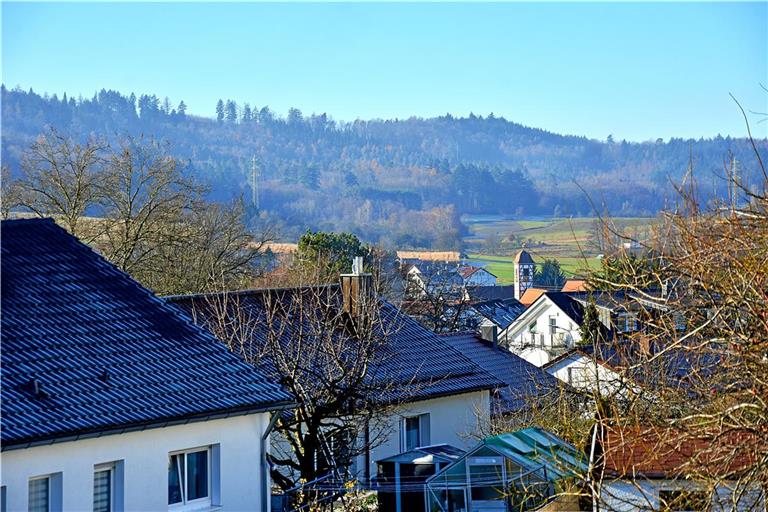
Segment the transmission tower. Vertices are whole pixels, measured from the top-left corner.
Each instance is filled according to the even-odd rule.
[[[259,196],[258,180],[259,174],[259,170],[256,161],[256,157],[255,154],[252,158],[252,164],[250,180],[251,190],[251,195],[252,203],[257,210],[260,209]]]

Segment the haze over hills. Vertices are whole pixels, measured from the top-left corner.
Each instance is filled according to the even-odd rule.
[[[613,140],[599,141],[571,135],[560,135],[490,115],[335,122],[326,114],[306,115],[292,108],[284,118],[266,108],[226,101],[210,109],[219,119],[187,116],[184,105],[150,95],[134,96],[103,90],[89,99],[62,98],[2,87],[2,161],[14,175],[19,172],[22,154],[35,137],[51,127],[75,138],[141,136],[167,141],[169,153],[186,163],[187,171],[210,186],[212,197],[224,200],[241,195],[251,201],[251,178],[254,160],[258,171],[259,215],[281,221],[283,235],[289,239],[307,228],[352,231],[367,240],[400,247],[453,248],[459,243],[460,214],[549,215],[589,215],[593,210],[585,191],[598,206],[604,204],[613,215],[654,215],[674,193],[670,182],[680,181],[692,157],[697,181],[704,196],[724,195],[723,168],[732,153],[738,161],[740,175],[751,183],[759,183],[749,141],[717,136],[711,139],[632,142]],[[768,140],[756,141],[761,150],[768,148]]]

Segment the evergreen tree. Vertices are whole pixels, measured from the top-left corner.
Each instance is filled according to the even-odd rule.
[[[590,299],[584,309],[583,321],[579,329],[581,339],[579,345],[589,346],[593,346],[605,343],[608,339],[608,330],[600,320],[599,316],[599,312],[593,301]]]
[[[182,117],[182,118],[186,116],[186,113],[187,107],[184,101],[182,100],[179,104],[177,108],[177,111],[180,117]]]
[[[224,119],[224,102],[220,99],[219,99],[216,105],[216,118],[218,122],[222,122]]]
[[[314,165],[310,164],[301,167],[299,174],[299,181],[310,190],[317,190],[319,187],[319,175],[317,167]]]
[[[566,277],[560,266],[559,262],[555,259],[546,259],[542,264],[540,269],[536,269],[534,276],[534,286],[552,289],[560,290],[565,283]]]
[[[169,97],[165,97],[162,104],[161,110],[163,114],[168,115],[169,115],[171,111],[171,106]]]
[[[246,102],[243,107],[242,116],[242,122],[245,123],[250,123],[252,120],[252,111],[250,105]]]
[[[237,122],[237,105],[235,101],[231,100],[227,100],[225,110],[225,116],[227,121],[232,122]]]

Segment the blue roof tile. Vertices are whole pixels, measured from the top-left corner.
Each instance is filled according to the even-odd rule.
[[[379,315],[381,324],[387,326],[387,342],[370,374],[380,376],[388,381],[402,383],[401,396],[380,396],[381,401],[413,401],[486,389],[494,389],[504,384],[483,368],[456,350],[440,336],[433,333],[386,301],[381,301]],[[253,324],[248,330],[251,343],[242,349],[250,355],[262,353],[268,339],[268,327],[265,319],[267,304],[300,300],[308,292],[306,288],[252,290],[236,292],[237,300],[233,301],[244,316],[253,320]],[[216,294],[167,297],[168,301],[176,305],[205,324],[206,318],[210,321],[213,305],[217,303]],[[324,287],[330,295],[329,304],[340,300],[338,285]],[[277,329],[284,343],[288,344],[293,326],[286,325],[281,329]],[[276,373],[273,378],[280,377]]]
[[[447,343],[505,384],[499,387],[494,402],[493,412],[499,414],[509,413],[529,407],[539,400],[551,398],[553,393],[558,393],[561,389],[560,381],[545,371],[503,348],[497,347],[471,333],[455,333],[441,336]]]
[[[122,429],[223,414],[275,409],[291,402],[291,396],[257,370],[230,352],[210,334],[196,325],[48,219],[11,220],[2,222],[2,405],[0,422],[3,448]],[[34,394],[34,381],[42,392]]]

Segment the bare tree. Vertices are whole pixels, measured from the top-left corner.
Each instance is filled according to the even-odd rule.
[[[95,207],[98,203],[97,178],[102,169],[107,148],[107,144],[92,138],[84,143],[78,143],[52,129],[36,140],[24,155],[22,161],[23,178],[19,182],[21,193],[18,203],[41,216],[53,216],[60,218],[65,228],[78,237],[89,239],[93,236],[81,221],[91,207]]]
[[[103,209],[104,229],[98,244],[102,253],[119,267],[129,273],[146,266],[156,253],[161,252],[169,246],[177,247],[187,228],[182,226],[185,217],[200,201],[202,187],[183,177],[176,160],[168,155],[167,149],[152,140],[127,138],[120,141],[118,147],[111,153],[104,172],[100,176],[96,186]]]
[[[291,288],[205,295],[188,305],[196,322],[207,327],[247,361],[264,368],[296,397],[297,405],[291,414],[283,414],[276,423],[277,438],[271,456],[273,481],[285,491],[324,476],[333,475],[319,493],[308,488],[296,498],[307,504],[345,494],[339,479],[349,478],[348,471],[354,460],[384,442],[392,433],[391,417],[418,386],[411,381],[417,371],[412,368],[398,369],[392,364],[397,355],[387,341],[399,329],[400,319],[398,309],[380,301],[376,290],[371,289],[353,300],[336,286],[316,285]]]
[[[403,308],[407,313],[415,318],[425,327],[436,333],[454,332],[466,328],[465,323],[467,313],[471,303],[466,289],[463,284],[456,268],[446,264],[439,270],[432,272],[418,274],[418,276],[407,273],[407,269],[403,269],[401,278],[404,282],[405,294],[404,292]],[[431,265],[442,265],[437,263],[427,263]]]
[[[19,197],[18,201],[4,201],[3,208],[18,204],[41,216],[52,216],[74,234],[93,246],[115,264],[154,291],[165,294],[200,292],[225,283],[230,287],[249,286],[261,273],[259,258],[266,243],[275,237],[268,225],[257,231],[246,228],[246,210],[241,200],[228,205],[209,203],[202,198],[205,188],[183,175],[179,162],[171,156],[168,147],[151,139],[122,138],[112,146],[92,140],[82,146],[53,131],[37,140],[25,155],[23,162],[24,177],[8,187],[7,176],[3,176],[3,199]]]
[[[644,332],[629,339],[646,352],[626,366],[623,374],[637,379],[639,374],[654,386],[645,388],[640,398],[625,409],[605,408],[597,410],[597,442],[618,451],[635,449],[640,444],[652,454],[666,454],[666,459],[676,461],[671,478],[696,482],[698,495],[706,503],[718,502],[745,510],[758,506],[768,487],[768,268],[768,175],[755,145],[755,164],[765,180],[760,187],[749,187],[730,174],[729,200],[703,204],[697,197],[692,165],[678,191],[680,200],[675,210],[663,213],[662,222],[643,244],[646,250],[642,259],[620,254],[604,261],[605,271],[592,277],[591,287],[627,290],[649,307]],[[596,496],[605,491],[609,476],[601,474],[593,480]],[[641,488],[639,477],[624,473],[623,478]],[[677,494],[667,500],[681,499]]]

